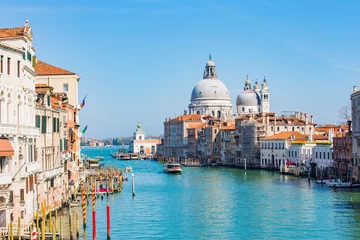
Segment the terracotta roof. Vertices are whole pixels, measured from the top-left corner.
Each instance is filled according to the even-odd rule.
[[[170,119],[166,122],[170,122],[187,121],[199,121],[201,120],[201,116],[198,114],[186,114],[188,115],[184,115],[178,116],[172,119]]]
[[[262,140],[284,140],[288,139],[301,140],[307,140],[307,136],[298,132],[282,132],[265,138]]]
[[[198,129],[203,127],[207,124],[206,123],[190,122],[188,123],[187,124],[187,128],[190,129]]]
[[[35,67],[35,71],[37,75],[75,75],[75,73],[69,71],[52,65],[46,63],[39,60],[37,60]]]
[[[1,28],[0,31],[0,39],[18,38],[24,36],[29,32],[30,28],[31,27],[27,26],[25,27],[7,28]]]
[[[147,139],[143,140],[135,140],[136,143],[161,143],[161,140],[159,139]]]
[[[224,122],[222,125],[221,130],[228,131],[232,131],[236,129],[235,121],[233,120],[229,120],[231,121]]]

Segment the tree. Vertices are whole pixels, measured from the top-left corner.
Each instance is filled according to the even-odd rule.
[[[352,116],[351,115],[351,107],[350,102],[349,104],[342,106],[339,110],[339,116],[341,123],[346,124],[347,124],[347,121],[351,121]]]

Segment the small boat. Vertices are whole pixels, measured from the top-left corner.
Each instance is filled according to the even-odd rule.
[[[139,158],[138,154],[131,154],[131,160],[138,160]]]
[[[165,173],[176,174],[181,174],[182,172],[181,165],[178,163],[165,163],[164,167],[164,171]]]
[[[332,185],[329,185],[329,187],[334,188],[360,188],[360,184],[353,184],[349,182],[340,182],[336,183],[334,181]]]
[[[329,180],[331,179],[317,179],[316,182],[318,184],[325,184],[331,181]]]
[[[98,159],[99,161],[103,161],[104,159],[104,157],[102,156],[97,156],[93,159]]]
[[[133,170],[131,166],[129,166],[125,168],[125,171],[128,172],[132,172]]]
[[[70,207],[77,207],[81,206],[81,202],[79,201],[73,201],[70,203]]]

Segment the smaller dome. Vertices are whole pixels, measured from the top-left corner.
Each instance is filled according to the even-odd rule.
[[[239,105],[244,106],[256,106],[260,105],[260,98],[259,96],[254,90],[250,89],[246,89],[239,94],[236,100],[236,105],[239,106]]]
[[[206,65],[207,66],[213,66],[214,68],[215,65],[213,61],[211,60],[209,60]]]

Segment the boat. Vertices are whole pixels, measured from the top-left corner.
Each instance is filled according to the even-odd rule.
[[[329,187],[334,188],[360,188],[360,184],[353,184],[349,182],[333,182],[332,185],[328,184]]]
[[[125,168],[125,171],[128,172],[132,172],[132,170],[133,170],[131,166],[129,166]]]
[[[165,163],[164,167],[164,171],[165,173],[174,174],[180,174],[182,173],[181,164],[177,163]]]
[[[131,160],[131,156],[128,154],[119,154],[119,157],[118,155],[116,159],[121,160]]]
[[[94,169],[99,167],[99,160],[97,159],[87,159],[88,167],[90,169]]]
[[[139,155],[138,154],[134,154],[134,153],[129,156],[131,156],[131,160],[138,160],[139,159]]]
[[[77,207],[81,206],[81,202],[79,201],[73,201],[71,202],[70,203],[70,207]]]
[[[102,156],[97,156],[95,157],[94,158],[94,159],[98,159],[99,161],[103,161],[104,159],[104,157]]]
[[[325,184],[331,181],[329,180],[331,179],[317,179],[316,182],[318,184]]]

